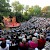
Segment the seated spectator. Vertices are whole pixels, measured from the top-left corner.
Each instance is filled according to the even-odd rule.
[[[6,41],[2,41],[0,48],[0,50],[9,50],[9,48],[10,47],[6,46]]]
[[[40,50],[44,48],[46,41],[43,35],[40,35],[40,39],[38,41],[38,47]]]
[[[21,41],[19,45],[20,49],[21,50],[28,50],[29,45],[28,44],[26,41],[26,38],[24,38],[23,37],[22,42]]]
[[[38,38],[39,33],[38,35],[38,33],[34,33],[34,37],[35,36]]]
[[[11,42],[10,39],[6,39],[6,42],[7,46],[11,46]]]
[[[33,37],[31,42],[29,44],[31,50],[32,50],[38,47],[38,42],[36,37]]]
[[[14,39],[13,38],[12,43],[10,47],[10,50],[14,49],[13,50],[15,49],[18,50],[18,48],[15,43]]]

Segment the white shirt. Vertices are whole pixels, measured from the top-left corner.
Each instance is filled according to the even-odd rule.
[[[11,43],[10,40],[6,40],[6,45],[9,47]]]
[[[38,33],[34,33],[34,36],[38,36]]]

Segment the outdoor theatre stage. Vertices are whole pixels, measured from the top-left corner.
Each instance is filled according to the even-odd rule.
[[[12,19],[8,18],[4,18],[4,24],[7,28],[11,28],[20,26],[20,23],[16,22],[16,18],[14,16]],[[12,20],[12,21],[11,22],[11,20]]]

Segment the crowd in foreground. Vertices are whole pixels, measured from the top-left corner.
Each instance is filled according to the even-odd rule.
[[[21,24],[22,25],[18,28],[17,28],[13,29],[15,28],[8,30],[10,31],[4,32],[4,30],[1,34],[0,32],[0,50],[50,50],[50,39],[48,41],[48,39],[50,35],[50,26],[49,22],[50,23],[49,21],[43,18],[35,18],[37,17],[33,18],[34,20],[32,22],[32,19]],[[48,34],[49,34],[49,35],[48,37]]]
[[[4,35],[2,34],[2,36],[1,36],[1,34],[0,34],[0,50],[14,50],[15,49],[15,50],[40,50],[44,48],[46,42],[46,40],[44,35],[45,35],[45,33],[41,34],[34,33],[34,34],[26,34],[26,33],[21,33],[19,34],[19,33],[16,34],[16,33],[14,33],[11,35],[8,33],[7,34],[4,34]],[[4,38],[2,36],[5,36]],[[43,34],[44,34],[44,35]],[[1,37],[2,37],[2,38]]]

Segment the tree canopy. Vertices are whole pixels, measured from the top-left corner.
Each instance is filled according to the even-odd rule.
[[[13,2],[11,6],[10,7],[9,0],[0,0],[0,22],[2,22],[2,16],[7,16],[5,17],[10,16],[11,19],[13,16],[16,16],[16,21],[20,22],[24,21],[29,20],[32,15],[32,17],[35,16],[41,16],[50,17],[50,6],[45,6],[47,7],[41,8],[41,7],[37,5],[33,6],[30,7],[29,5],[25,5],[25,6],[18,1]],[[12,10],[13,10],[13,11],[12,12]]]
[[[0,15],[7,16],[5,15],[9,15],[10,11],[11,11],[9,3],[9,0],[0,0]]]
[[[43,8],[42,11],[43,15],[47,17],[50,17],[50,6],[47,6]]]
[[[22,12],[24,7],[23,7],[22,3],[21,5],[18,1],[16,1],[12,3],[13,11],[16,12]]]

